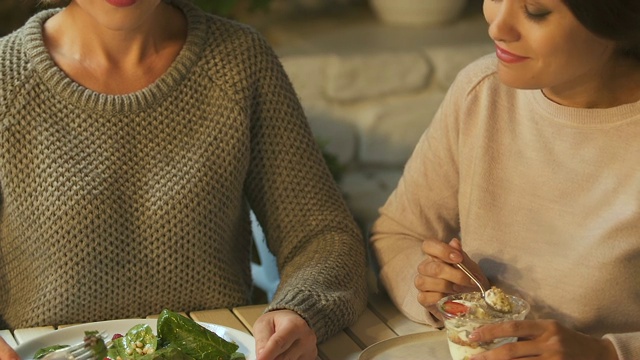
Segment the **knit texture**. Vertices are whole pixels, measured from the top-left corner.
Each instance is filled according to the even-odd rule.
[[[406,166],[398,186],[383,207],[373,229],[372,243],[381,265],[381,278],[392,298],[402,311],[416,321],[435,323],[417,300],[417,291],[413,285],[419,262],[426,259],[420,248],[424,239],[448,241],[453,237],[461,237],[463,248],[480,266],[492,283],[529,301],[532,307],[530,318],[556,319],[568,327],[596,336],[612,333],[621,359],[640,359],[640,118],[640,101],[603,110],[564,107],[548,100],[540,90],[522,90],[506,87],[498,80],[496,55],[490,55],[471,64],[458,75],[429,128],[422,137]]]
[[[366,305],[365,248],[360,231],[353,220],[315,142],[295,92],[272,49],[254,29],[204,13],[186,1],[174,1],[188,17],[187,42],[166,74],[141,91],[125,95],[107,95],[94,92],[70,80],[52,61],[43,43],[42,24],[59,9],[37,13],[22,28],[0,40],[0,327],[16,328],[146,316],[167,309],[184,312],[249,304],[251,296],[250,252],[252,244],[249,209],[256,213],[281,272],[281,285],[269,309],[292,309],[305,317],[321,341],[354,321]]]

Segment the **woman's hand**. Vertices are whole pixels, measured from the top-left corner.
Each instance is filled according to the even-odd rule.
[[[469,278],[466,274],[452,264],[458,263],[462,262],[485,286],[489,287],[489,283],[477,264],[471,260],[462,250],[460,240],[454,239],[448,244],[438,240],[432,239],[423,241],[422,248],[423,252],[430,257],[422,262],[418,265],[418,273],[414,279],[415,286],[419,291],[418,300],[422,306],[430,310],[431,313],[437,316],[434,305],[443,297],[449,294],[473,291],[478,291],[477,287]]]
[[[256,321],[253,328],[253,333],[256,343],[257,360],[295,359],[302,360],[315,360],[317,355],[317,339],[314,331],[310,328],[305,320],[295,312],[290,310],[276,310],[261,315]]]
[[[578,359],[583,360],[618,360],[618,356],[612,343],[607,340],[588,336],[565,327],[554,320],[524,320],[520,321],[513,321],[483,326],[473,332],[469,339],[475,341],[482,342],[491,341],[497,338],[508,337],[518,337],[520,341],[503,345],[491,350],[472,356],[471,360],[501,360],[526,358],[564,360]]]
[[[0,360],[20,360],[20,358],[16,352],[3,340],[5,339],[0,338]]]

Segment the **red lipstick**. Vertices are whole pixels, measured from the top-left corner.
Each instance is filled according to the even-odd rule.
[[[503,62],[510,64],[522,62],[528,59],[528,57],[524,57],[510,52],[496,45],[496,57]]]
[[[134,5],[137,1],[138,0],[105,0],[111,5],[117,7],[126,7]]]

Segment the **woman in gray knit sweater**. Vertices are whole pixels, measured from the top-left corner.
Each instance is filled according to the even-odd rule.
[[[20,29],[0,40],[0,327],[13,328],[64,324],[143,316],[167,309],[184,312],[249,304],[251,296],[250,250],[252,242],[249,213],[252,208],[264,229],[269,247],[278,259],[281,282],[272,302],[254,326],[258,359],[315,359],[317,342],[324,340],[355,320],[366,304],[365,244],[316,145],[296,95],[274,53],[261,36],[248,27],[204,13],[186,0],[73,0],[66,7],[38,12]],[[11,359],[17,355],[0,340],[0,360]]]

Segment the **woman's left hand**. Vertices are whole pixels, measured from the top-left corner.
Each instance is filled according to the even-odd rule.
[[[485,325],[478,329],[470,336],[470,340],[481,342],[490,341],[497,338],[510,337],[518,337],[519,341],[502,345],[492,350],[473,356],[471,360],[496,360],[532,358],[538,359],[571,360],[575,359],[586,360],[618,360],[618,356],[612,343],[608,340],[592,337],[567,328],[554,320],[524,320],[520,321],[511,321],[497,324]]]
[[[300,360],[314,360],[317,356],[317,339],[314,331],[310,328],[305,320],[295,312],[290,310],[276,310],[261,315],[256,321],[253,327],[253,333],[256,343],[257,360],[297,359]]]

